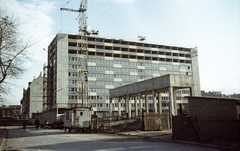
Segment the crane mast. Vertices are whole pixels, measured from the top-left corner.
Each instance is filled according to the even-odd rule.
[[[87,35],[89,35],[87,24],[87,14],[86,16],[87,8],[87,0],[82,0],[80,4],[80,6],[78,10],[67,8],[62,8],[59,10],[66,11],[79,12],[78,20],[79,30],[78,28],[77,43],[77,57],[78,65],[77,70],[78,76],[77,87],[78,101],[77,105],[80,105],[80,103],[82,107],[89,107],[90,105],[89,101],[88,100],[88,57],[88,42]]]

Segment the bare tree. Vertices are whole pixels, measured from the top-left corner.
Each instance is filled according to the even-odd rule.
[[[0,92],[5,93],[7,92],[4,86],[3,85],[5,84],[8,79],[16,78],[20,76],[24,71],[24,69],[23,65],[26,60],[26,59],[30,59],[27,57],[27,50],[30,46],[27,41],[25,44],[18,31],[18,25],[15,19],[12,16],[11,18],[3,13],[0,9]]]

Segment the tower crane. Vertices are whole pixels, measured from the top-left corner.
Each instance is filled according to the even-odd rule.
[[[88,39],[87,35],[90,35],[91,32],[89,30],[87,26],[87,18],[86,14],[87,10],[87,0],[81,0],[80,6],[78,10],[67,8],[60,8],[60,10],[65,11],[79,12],[78,20],[79,30],[78,28],[77,45],[78,49],[77,50],[78,65],[77,70],[79,79],[77,83],[77,94],[79,94],[78,97],[78,106],[80,103],[82,107],[88,107],[90,106],[88,98],[88,53]]]

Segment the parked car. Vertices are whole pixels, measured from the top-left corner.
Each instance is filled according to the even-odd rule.
[[[51,128],[56,129],[63,129],[64,127],[64,122],[62,121],[55,121],[51,124]]]

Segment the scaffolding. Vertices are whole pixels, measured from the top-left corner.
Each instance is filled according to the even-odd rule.
[[[43,110],[46,111],[52,108],[53,104],[52,100],[51,102],[52,95],[51,95],[53,88],[51,76],[50,76],[52,72],[49,71],[53,68],[48,65],[44,64],[43,69]]]

